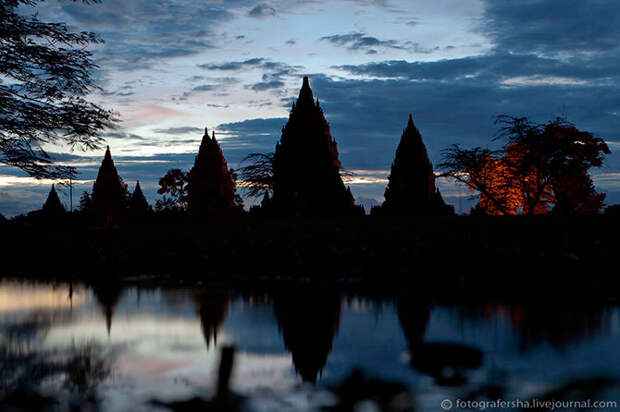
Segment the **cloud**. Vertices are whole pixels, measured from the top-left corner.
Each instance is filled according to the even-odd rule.
[[[251,9],[248,14],[251,17],[258,18],[275,16],[276,14],[276,9],[271,6],[265,3],[262,3]]]
[[[278,80],[274,80],[265,82],[260,82],[253,84],[252,84],[250,88],[255,91],[262,91],[271,89],[275,89],[284,87],[284,83],[282,81]]]
[[[265,61],[265,58],[253,58],[242,61],[238,61],[228,62],[216,64],[199,64],[198,67],[207,70],[232,71],[237,71],[246,68],[260,67]]]
[[[372,47],[402,48],[397,40],[380,40],[375,37],[369,36],[362,32],[354,32],[354,33],[334,35],[321,37],[320,41],[327,41],[338,46],[346,46],[348,49],[353,50],[366,49]]]
[[[159,134],[178,135],[194,133],[201,133],[205,130],[197,127],[186,126],[184,127],[171,127],[163,129],[153,129],[154,132]]]
[[[604,0],[594,0],[586,2],[578,0],[564,0],[560,2],[549,0],[530,0],[523,2],[510,2],[486,0],[484,16],[480,20],[480,31],[490,37],[496,46],[506,51],[521,53],[536,53],[555,56],[562,56],[579,54],[606,53],[612,50],[616,52],[620,49],[618,41],[620,37],[620,27],[619,6],[617,2]]]
[[[95,58],[100,65],[118,70],[129,71],[151,67],[160,60],[194,55],[215,47],[216,32],[212,31],[215,25],[232,20],[235,8],[244,6],[244,2],[234,0],[223,4],[216,2],[195,2],[191,0],[182,0],[171,2],[144,0],[125,1],[121,0],[108,0],[99,4],[86,5],[79,2],[50,2],[39,7],[43,17],[52,16],[54,20],[65,21],[80,28],[96,31],[107,43],[95,49]]]
[[[321,37],[320,41],[326,41],[334,45],[346,48],[353,51],[365,50],[369,54],[377,54],[376,48],[383,48],[405,50],[415,53],[430,53],[439,49],[438,47],[432,48],[425,48],[420,46],[419,43],[408,41],[403,42],[395,40],[381,40],[373,36],[369,36],[364,32],[354,32],[346,34],[339,34]]]

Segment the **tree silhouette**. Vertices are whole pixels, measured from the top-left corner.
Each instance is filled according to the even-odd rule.
[[[454,144],[444,152],[444,159],[441,165],[447,175],[465,184],[472,190],[478,191],[480,196],[480,209],[489,214],[515,214],[520,211],[527,215],[547,213],[553,205],[553,212],[561,214],[597,214],[603,206],[604,194],[597,194],[588,172],[591,167],[601,167],[603,160],[603,155],[611,153],[603,139],[593,137],[591,133],[579,130],[572,124],[561,118],[542,124],[531,123],[527,118],[499,116],[496,122],[502,125],[495,138],[508,141],[500,151],[479,148],[463,149]]]
[[[42,211],[44,215],[49,216],[61,216],[66,214],[66,210],[62,204],[55,189],[55,188],[53,183],[45,203],[43,204]]]
[[[117,222],[125,212],[129,196],[128,188],[119,175],[112,159],[109,147],[108,146],[93,187],[92,196],[92,211],[97,218],[103,219],[109,223]]]
[[[152,210],[145,197],[141,189],[139,180],[137,182],[134,191],[129,201],[129,213],[132,218],[137,219],[142,219],[148,216],[152,211]]]
[[[268,196],[273,190],[273,171],[274,153],[251,153],[244,158],[241,163],[252,162],[248,165],[240,168],[240,174],[242,182],[242,186],[249,196],[255,197],[264,196]]]
[[[288,121],[282,131],[281,140],[277,143],[273,161],[273,196],[272,201],[280,214],[287,215],[316,216],[340,216],[350,213],[354,210],[354,199],[344,185],[339,172],[341,167],[336,143],[330,133],[330,127],[324,116],[318,100],[315,102],[308,78],[304,77],[299,96],[290,113]]]
[[[179,169],[170,169],[159,181],[160,188],[158,189],[157,193],[163,195],[162,199],[156,201],[156,208],[158,211],[169,210],[183,211],[187,209],[187,188],[188,178],[186,173]]]
[[[240,198],[235,195],[235,175],[233,169],[229,170],[220,146],[215,137],[214,132],[210,138],[206,129],[198,153],[195,159],[194,165],[187,175],[187,189],[188,209],[192,218],[201,218],[230,213],[241,208],[242,204]]]
[[[402,215],[430,215],[453,214],[453,208],[447,206],[435,184],[435,175],[420,133],[413,121],[410,113],[407,125],[402,134],[391,169],[389,180],[385,193],[385,201],[381,208],[389,214]]]
[[[42,146],[49,144],[66,144],[72,148],[87,149],[98,148],[102,140],[98,133],[115,119],[111,112],[85,100],[87,94],[97,88],[90,73],[97,67],[92,60],[92,55],[86,46],[103,42],[95,34],[86,32],[73,33],[62,23],[51,23],[40,21],[37,15],[24,16],[24,11],[36,6],[39,0],[10,0],[0,2],[0,76],[3,80],[0,84],[0,162],[23,170],[32,176],[57,179],[67,177],[72,168],[55,165]]]

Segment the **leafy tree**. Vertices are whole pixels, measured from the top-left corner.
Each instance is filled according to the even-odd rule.
[[[453,209],[445,204],[441,195],[435,184],[435,177],[432,165],[428,157],[427,151],[419,131],[413,122],[412,116],[409,115],[408,123],[402,134],[391,169],[389,180],[385,193],[385,201],[382,206],[382,210],[392,214],[419,215],[429,215],[452,214]]]
[[[76,148],[85,150],[98,148],[102,142],[99,131],[115,120],[113,113],[86,100],[85,96],[97,88],[91,75],[92,70],[97,68],[92,59],[92,55],[86,46],[103,42],[95,34],[87,32],[72,33],[64,23],[50,23],[39,20],[37,15],[24,16],[22,12],[28,7],[35,7],[40,0],[1,0],[0,8],[0,162],[23,170],[32,176],[56,179],[66,178],[73,168],[56,165],[43,148],[47,144],[66,144],[72,149]]]
[[[250,164],[241,168],[240,173],[242,181],[242,186],[249,196],[256,197],[269,197],[273,192],[273,171],[274,153],[251,153],[242,160],[242,163],[251,162]]]
[[[291,110],[288,121],[282,130],[281,138],[276,147],[273,159],[273,196],[272,201],[278,212],[288,215],[315,216],[341,216],[354,211],[354,199],[343,183],[340,173],[341,164],[338,158],[337,142],[332,138],[329,125],[325,118],[318,100],[315,102],[308,78],[304,77],[303,84],[298,97]]]
[[[158,211],[169,210],[187,210],[187,174],[180,169],[170,169],[159,181],[160,188],[158,189],[157,193],[163,195],[162,199],[156,201],[156,208]]]
[[[488,214],[515,214],[521,212],[527,215],[547,213],[553,208],[553,213],[568,214],[587,214],[598,213],[603,206],[604,194],[597,194],[588,172],[591,167],[601,167],[604,155],[611,153],[603,139],[593,137],[590,132],[580,131],[572,124],[560,118],[542,124],[532,123],[526,118],[499,116],[496,122],[502,124],[495,139],[503,139],[507,141],[500,151],[478,148],[462,149],[456,144],[446,150],[441,168],[445,170],[444,174],[455,178],[480,194],[480,207]]]

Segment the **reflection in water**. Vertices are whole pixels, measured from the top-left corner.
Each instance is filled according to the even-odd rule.
[[[230,292],[216,289],[214,290],[202,290],[193,296],[197,309],[202,331],[207,349],[209,349],[211,341],[217,346],[217,332],[224,322],[228,313],[230,301]]]
[[[37,371],[39,365],[49,368],[45,354],[52,354],[55,361],[75,359],[73,381],[79,383],[85,367],[100,358],[78,348],[100,340],[102,352],[119,354],[113,368],[115,379],[105,378],[94,367],[91,382],[104,382],[97,391],[102,400],[101,410],[141,412],[149,409],[144,400],[155,398],[165,402],[195,397],[210,398],[215,390],[219,349],[226,343],[239,348],[230,387],[254,403],[255,398],[272,396],[265,405],[282,405],[296,395],[299,377],[291,376],[293,367],[303,381],[315,382],[323,374],[320,387],[301,386],[302,390],[324,390],[327,385],[335,389],[355,366],[362,369],[364,378],[348,379],[353,392],[370,396],[371,389],[382,389],[372,395],[376,400],[403,389],[376,382],[399,382],[413,390],[422,410],[437,410],[437,400],[475,393],[477,397],[541,396],[557,383],[583,381],[586,389],[594,385],[583,377],[598,376],[620,378],[620,312],[617,307],[584,307],[483,304],[428,305],[426,301],[412,298],[390,299],[351,295],[348,305],[338,292],[301,285],[293,289],[240,294],[233,290],[182,287],[146,288],[140,294],[136,288],[99,284],[92,288],[78,283],[73,290],[73,310],[69,298],[70,286],[0,281],[0,358],[0,384],[17,381],[8,372]],[[80,386],[66,381],[61,372],[48,387]],[[297,396],[306,400],[294,409],[308,409],[309,396]],[[115,333],[107,339],[104,326],[110,334],[113,319]],[[348,395],[339,389],[337,395],[346,400]],[[412,358],[404,362],[406,347]]]
[[[430,320],[430,307],[420,302],[415,298],[400,298],[397,303],[397,313],[407,341],[411,358],[411,366],[417,370],[433,377],[438,385],[445,386],[455,386],[464,384],[467,380],[465,374],[466,370],[479,368],[482,363],[482,352],[478,349],[457,343],[439,342],[424,342],[423,339]]]
[[[286,348],[291,352],[294,366],[305,382],[316,382],[326,363],[339,327],[341,307],[340,295],[336,292],[308,288],[304,289],[298,288],[274,294],[273,304],[277,320]]]
[[[120,299],[123,292],[123,287],[116,283],[113,282],[109,283],[99,283],[93,286],[93,293],[103,310],[106,321],[106,327],[108,335],[110,337],[113,317]]]
[[[520,350],[526,351],[544,343],[560,349],[569,344],[575,344],[587,339],[593,338],[609,330],[611,318],[607,309],[599,307],[567,307],[552,305],[539,306],[515,306],[510,308],[508,313],[511,322],[518,331],[520,336]]]

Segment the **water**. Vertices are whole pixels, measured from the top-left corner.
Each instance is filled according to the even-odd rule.
[[[234,391],[248,397],[252,410],[307,410],[336,403],[337,398],[327,390],[345,380],[355,368],[360,368],[366,376],[405,384],[414,395],[418,409],[438,411],[442,399],[454,400],[489,386],[501,386],[503,399],[534,399],[566,382],[601,377],[620,378],[620,310],[616,305],[578,306],[567,304],[431,304],[416,298],[373,298],[299,287],[273,291],[243,292],[222,288],[172,287],[150,288],[80,285],[33,283],[7,280],[0,282],[0,347],[9,348],[5,353],[57,354],[88,346],[105,361],[110,372],[94,383],[104,410],[152,410],[149,400],[171,401],[213,396],[221,346],[233,345],[237,348],[231,386]],[[444,342],[482,351],[481,365],[454,364],[441,366],[446,357]],[[48,379],[39,385],[45,393],[57,393],[61,379]],[[592,394],[593,399],[620,399],[617,388]],[[439,368],[419,363],[431,359],[429,349],[439,348]],[[5,371],[3,377],[7,383],[11,375]]]

